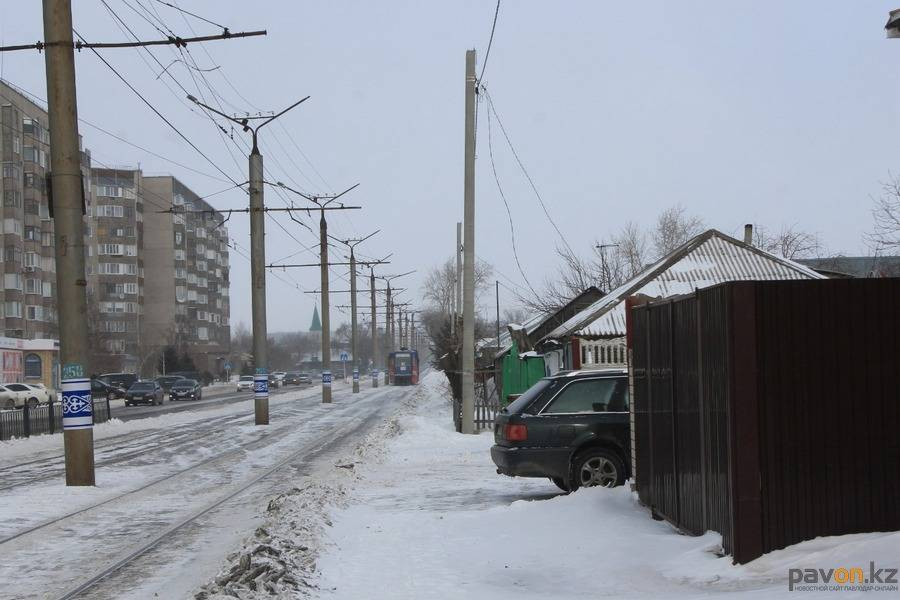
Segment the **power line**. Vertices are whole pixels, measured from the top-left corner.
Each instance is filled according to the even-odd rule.
[[[210,164],[230,181],[236,185],[238,185],[237,181],[223,170],[217,164],[186,136],[148,100],[117,70],[94,48],[89,48],[106,66],[166,124],[174,131]],[[82,40],[84,39],[78,31],[73,29],[73,32]]]
[[[491,48],[496,26],[499,12],[500,4],[500,0],[498,0],[496,6],[489,41],[485,55],[485,58],[483,63],[481,72],[478,78],[479,84],[483,78],[486,68]]]
[[[528,279],[520,262],[517,250],[516,238],[516,234],[509,204],[502,188],[496,169],[492,147],[492,138],[491,115],[488,111],[488,144],[491,167],[499,193],[503,201],[507,213],[510,230],[512,248],[515,261],[518,269],[523,279],[536,298],[539,296]]]
[[[576,255],[550,214],[542,197],[514,147],[508,134],[495,108],[491,95],[486,88],[483,88],[485,92],[490,110],[494,115],[509,146],[515,158],[518,165],[528,181],[542,208],[544,213],[563,243],[572,255]]]
[[[228,28],[224,26],[214,22],[201,16],[164,1],[165,0],[154,0],[158,3],[169,7],[174,9],[184,14],[186,14],[227,31]]]

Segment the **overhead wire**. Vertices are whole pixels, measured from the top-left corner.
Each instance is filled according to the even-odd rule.
[[[552,217],[542,197],[515,148],[501,119],[496,109],[489,91],[483,87],[488,104],[489,109],[494,115],[507,143],[515,158],[518,165],[525,176],[540,204],[546,217],[553,227],[562,242],[572,255],[576,254],[569,244],[565,237]]]

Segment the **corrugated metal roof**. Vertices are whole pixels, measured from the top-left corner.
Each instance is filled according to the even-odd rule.
[[[703,288],[727,281],[762,280],[823,279],[821,275],[801,264],[775,256],[741,242],[716,230],[711,229],[689,241],[680,248],[576,315],[548,334],[544,339],[557,339],[573,335],[593,337],[624,336],[626,332],[625,321],[625,299],[637,293],[659,298],[691,293],[696,289]]]

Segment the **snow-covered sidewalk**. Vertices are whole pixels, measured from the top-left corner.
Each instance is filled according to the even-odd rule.
[[[413,411],[397,421],[394,436],[368,448],[363,464],[355,466],[355,480],[337,505],[325,506],[324,527],[318,528],[318,554],[310,592],[324,599],[502,599],[707,597],[723,595],[762,598],[792,598],[787,582],[788,568],[831,568],[867,565],[873,560],[882,566],[897,567],[900,533],[856,535],[810,541],[764,557],[747,566],[733,566],[729,557],[719,557],[720,539],[716,533],[697,537],[681,535],[666,523],[653,521],[628,488],[583,490],[563,496],[551,482],[537,479],[512,479],[496,475],[489,454],[492,435],[464,436],[454,433],[440,373],[430,373],[423,383],[423,397]],[[857,592],[844,592],[839,597],[855,597]]]

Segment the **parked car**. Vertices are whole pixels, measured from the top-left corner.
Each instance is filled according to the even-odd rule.
[[[310,374],[306,373],[299,373],[298,376],[299,382],[302,384],[311,384],[312,382]]]
[[[132,384],[138,380],[138,376],[133,373],[111,373],[101,374],[95,378],[109,385],[128,390]]]
[[[91,389],[92,397],[96,399],[103,399],[112,400],[120,398],[124,398],[127,393],[127,388],[107,383],[105,381],[98,379],[91,379]]]
[[[160,384],[164,391],[168,393],[173,384],[182,380],[187,379],[183,376],[179,375],[165,375],[165,376],[156,377],[155,381]]]
[[[202,387],[199,382],[193,379],[182,378],[173,383],[169,390],[169,394],[170,400],[200,400],[202,397]]]
[[[48,390],[35,387],[22,383],[9,383],[0,385],[0,408],[7,409],[22,408],[27,403],[30,408],[36,407],[40,404],[45,404],[49,403],[50,396]]]
[[[47,393],[49,402],[56,402],[56,394],[55,390],[49,389],[42,383],[28,383],[27,386],[31,388],[44,391]]]
[[[251,375],[246,375],[240,377],[237,383],[237,392],[250,390],[251,391],[254,390],[254,377]]]
[[[158,382],[151,380],[139,380],[130,386],[125,397],[125,405],[130,406],[139,403],[144,403],[158,405],[163,405],[165,394],[161,386]]]
[[[287,374],[286,372],[282,371],[276,371],[271,374],[279,381],[282,385]]]
[[[581,487],[601,486],[610,487],[621,485],[630,475],[629,401],[627,370],[605,370],[564,372],[540,380],[496,416],[494,427],[495,444],[491,449],[491,456],[499,474],[524,477],[548,477],[564,491],[573,491]]]

